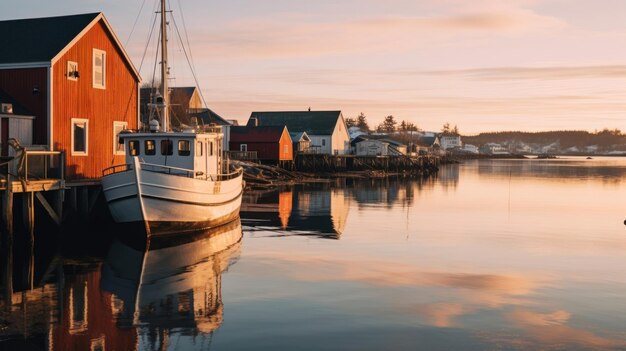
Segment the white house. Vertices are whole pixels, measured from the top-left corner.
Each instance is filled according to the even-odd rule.
[[[445,134],[441,134],[439,138],[441,148],[445,150],[451,149],[454,148],[460,148],[462,147],[462,143],[460,135]]]
[[[274,112],[253,112],[248,122],[248,126],[287,126],[289,132],[293,133],[306,132],[311,142],[311,149],[318,153],[340,155],[348,154],[350,150],[350,139],[343,115],[340,111],[276,111]]]

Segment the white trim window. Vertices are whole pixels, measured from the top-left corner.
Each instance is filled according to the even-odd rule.
[[[248,151],[247,144],[240,144],[240,151],[242,152],[246,152]]]
[[[106,88],[106,52],[102,50],[97,49],[93,49],[93,58],[92,62],[93,74],[93,84],[92,84],[94,88],[102,89]]]
[[[88,120],[79,118],[71,118],[71,156],[88,156],[88,142],[89,138],[88,127]]]
[[[78,69],[78,63],[73,61],[67,61],[67,78],[68,80],[77,81],[79,76]]]
[[[116,155],[125,155],[125,148],[124,143],[120,143],[119,140],[119,135],[122,130],[127,129],[128,123],[129,122],[121,121],[114,121],[113,124],[113,154]]]

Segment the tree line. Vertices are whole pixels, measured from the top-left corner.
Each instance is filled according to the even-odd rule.
[[[595,145],[601,148],[606,148],[615,145],[626,144],[626,135],[620,129],[610,129],[606,128],[599,131],[597,130],[593,132],[570,130],[539,132],[532,132],[510,131],[481,133],[474,136],[463,136],[464,143],[480,145],[490,142],[503,144],[502,143],[520,142],[528,144],[532,144],[545,145],[558,142],[561,148],[580,147]]]
[[[419,132],[423,130],[410,121],[403,120],[398,123],[396,119],[393,115],[389,115],[384,118],[383,121],[372,129],[368,124],[366,115],[362,112],[355,118],[346,118],[345,121],[348,128],[357,127],[362,131],[368,133],[374,131],[380,133],[411,132]],[[448,134],[459,135],[459,131],[456,125],[452,127],[449,123],[445,123],[440,131],[444,134]]]

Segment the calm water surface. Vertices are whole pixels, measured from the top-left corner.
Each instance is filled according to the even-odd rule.
[[[571,158],[551,160],[481,160],[443,168],[435,178],[419,182],[412,180],[344,180],[329,184],[308,184],[272,191],[246,193],[240,221],[178,243],[154,243],[147,253],[117,241],[99,246],[99,250],[63,249],[35,248],[33,289],[28,289],[30,256],[18,254],[28,250],[16,243],[13,270],[9,273],[5,244],[0,319],[0,349],[107,350],[418,350],[626,350],[626,158]]]

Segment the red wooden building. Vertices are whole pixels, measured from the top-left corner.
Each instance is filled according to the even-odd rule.
[[[0,90],[28,111],[27,115],[34,116],[32,141],[36,145],[44,145],[48,150],[64,151],[66,160],[66,179],[99,179],[103,169],[113,164],[123,162],[124,148],[116,142],[116,136],[123,128],[138,129],[138,107],[139,75],[102,12],[86,14],[56,17],[0,21]],[[10,131],[2,134],[1,147],[6,148],[7,138],[12,137]]]
[[[289,161],[293,161],[293,144],[286,126],[262,126],[256,127],[234,126],[230,128],[230,135],[229,148],[231,151],[256,152],[258,160],[274,163],[280,163]]]

